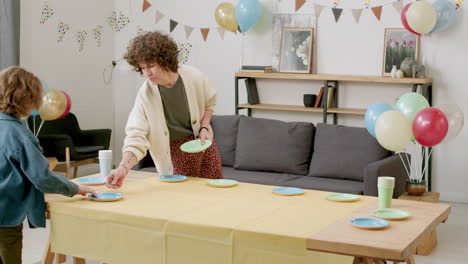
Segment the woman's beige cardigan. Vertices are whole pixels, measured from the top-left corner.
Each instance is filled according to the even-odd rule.
[[[126,136],[124,141],[123,152],[129,151],[133,153],[139,162],[149,150],[155,164],[159,173],[163,175],[173,175],[173,168],[171,159],[169,133],[165,119],[162,103],[159,91],[157,85],[152,85],[146,80],[140,89],[137,95],[134,106],[129,116],[126,127]],[[200,123],[205,111],[209,109],[213,110],[216,102],[216,92],[212,84],[203,73],[194,67],[181,65],[178,71],[183,81],[185,88],[190,112],[193,134],[198,137],[200,127]],[[212,130],[209,126],[209,132],[212,136]]]

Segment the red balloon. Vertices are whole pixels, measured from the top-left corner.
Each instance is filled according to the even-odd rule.
[[[406,13],[409,8],[412,4],[413,3],[408,3],[410,4],[405,5],[401,12],[401,20],[403,25],[406,29],[412,33],[417,35],[421,35],[413,30],[409,25],[409,24],[407,20]]]
[[[66,93],[67,92],[61,91],[65,96],[66,100],[66,107],[64,113],[57,118],[57,119],[61,119],[68,115],[71,109],[71,100],[70,96]]]
[[[444,139],[447,134],[448,130],[448,120],[446,116],[438,109],[434,107],[427,107],[416,114],[413,123],[413,127],[412,127],[414,136],[417,142],[424,146],[431,147],[440,143]]]

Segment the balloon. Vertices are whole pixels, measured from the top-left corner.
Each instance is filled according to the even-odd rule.
[[[65,111],[67,107],[67,101],[66,97],[62,91],[56,89],[52,89],[44,92],[42,105],[40,107],[38,112],[42,120],[54,120],[61,116]]]
[[[432,7],[433,6],[436,12],[437,16],[437,21],[435,26],[431,32],[432,33],[439,32],[444,30],[454,22],[456,14],[456,9],[454,5],[450,1],[446,0],[438,0],[434,2],[433,1]]]
[[[412,128],[415,138],[417,142],[424,146],[430,147],[436,145],[442,141],[446,135],[448,131],[448,121],[446,117],[441,110],[434,107],[429,107],[420,111],[416,116],[414,120]]]
[[[395,110],[391,110],[381,114],[379,118],[377,119],[375,127],[376,137],[381,146],[391,151],[400,151],[404,149],[410,143],[412,136],[411,126],[409,120],[400,112]]]
[[[437,15],[435,10],[433,6],[429,2],[423,1],[416,1],[407,9],[406,13],[406,17],[409,27],[414,31],[420,34],[425,34],[431,32],[435,25],[437,21]]]
[[[42,89],[45,91],[49,90],[48,84],[44,81],[42,79],[41,83],[42,85]]]
[[[437,108],[443,112],[446,117],[448,121],[448,131],[446,137],[444,138],[444,142],[452,139],[456,137],[460,132],[464,125],[464,114],[457,104],[442,104],[435,107]]]
[[[412,123],[417,113],[425,108],[429,107],[429,103],[425,97],[418,93],[410,92],[412,93],[407,93],[403,95],[398,99],[396,103],[395,108],[396,109],[403,113],[408,119],[410,123]]]
[[[71,107],[71,100],[70,96],[65,92],[63,91],[61,92],[65,95],[66,99],[66,104],[67,102],[66,108],[63,114],[59,117],[56,119],[61,119],[68,115],[69,111],[70,113]]]
[[[409,25],[407,20],[407,16],[406,15],[407,11],[412,4],[413,3],[408,3],[410,4],[405,5],[401,12],[401,20],[404,27],[409,31],[414,34],[419,35],[421,35],[420,34],[414,31]]]
[[[215,11],[215,18],[217,23],[223,28],[227,30],[232,32],[236,32],[237,31],[238,25],[235,13],[235,7],[232,3],[224,2],[218,5]]]
[[[33,111],[30,115],[34,117],[40,114],[39,113],[38,111],[37,111]]]
[[[378,103],[371,105],[367,110],[365,116],[365,121],[366,127],[369,133],[374,137],[376,136],[375,133],[375,125],[376,121],[381,114],[387,111],[392,110],[393,110],[393,107],[385,103]]]
[[[262,14],[262,8],[258,0],[242,0],[236,5],[235,12],[238,23],[242,32],[246,32],[254,25],[258,22]]]

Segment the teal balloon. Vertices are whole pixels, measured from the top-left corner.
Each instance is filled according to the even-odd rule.
[[[31,113],[31,117],[32,115],[34,117],[39,115],[38,111],[36,111],[38,110],[34,111]]]
[[[377,120],[380,116],[383,113],[387,111],[393,110],[392,106],[385,103],[378,103],[371,105],[367,110],[365,116],[365,124],[368,131],[373,137],[376,137],[375,130],[375,125]]]
[[[236,5],[235,12],[237,21],[241,32],[246,32],[259,21],[262,15],[262,8],[258,0],[242,0]]]
[[[436,12],[437,16],[437,20],[436,24],[433,29],[430,33],[432,33],[439,32],[444,30],[448,27],[454,22],[456,15],[456,10],[455,6],[451,1],[447,0],[438,0],[434,2],[433,1],[432,7],[433,6]]]
[[[412,93],[407,93],[403,95],[398,99],[396,103],[395,108],[396,109],[404,114],[410,122],[412,125],[414,118],[418,112],[430,106],[426,98],[420,94],[419,93],[411,92]]]

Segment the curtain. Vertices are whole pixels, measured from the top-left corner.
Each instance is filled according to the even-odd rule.
[[[13,65],[19,65],[19,54],[20,46],[19,42],[20,34],[20,0],[0,0],[0,70]]]

